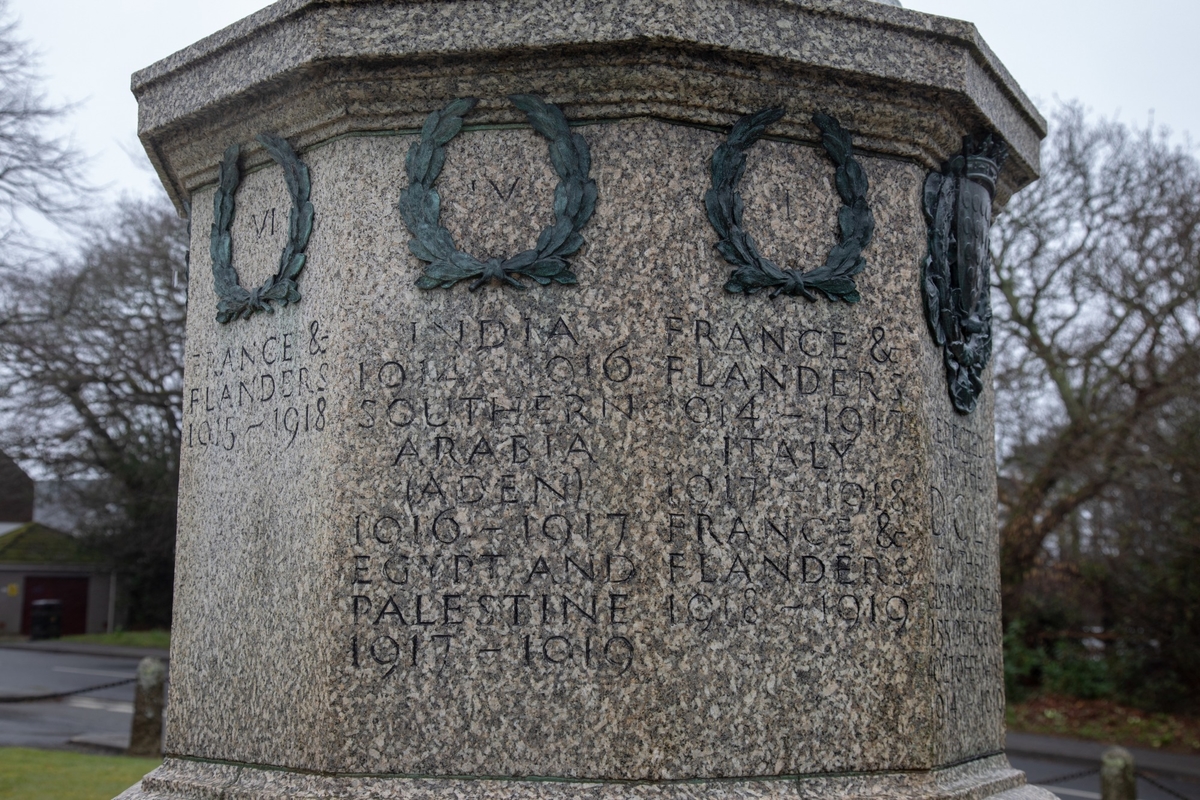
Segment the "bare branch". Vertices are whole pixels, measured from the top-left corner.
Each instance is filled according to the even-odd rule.
[[[1200,279],[1200,166],[1192,153],[1171,145],[1163,135],[1110,122],[1090,122],[1078,107],[1068,106],[1058,112],[1044,159],[1045,177],[1014,200],[993,229],[997,323],[997,418],[1000,424],[1003,563],[1006,599],[1012,601],[1029,573],[1044,559],[1046,540],[1059,535],[1081,510],[1105,501],[1106,494],[1140,469],[1146,453],[1141,443],[1174,412],[1176,399],[1198,397]]]

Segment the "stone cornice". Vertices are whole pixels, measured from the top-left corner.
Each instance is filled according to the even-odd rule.
[[[791,111],[772,132],[799,141],[817,141],[808,116],[820,108],[840,118],[865,152],[917,161],[932,170],[959,148],[961,135],[981,129],[996,130],[1010,142],[1013,154],[999,193],[1001,200],[1036,178],[1044,120],[970,24],[861,0],[638,0],[618,4],[584,0],[283,0],[134,75],[132,88],[139,101],[139,135],[177,205],[196,189],[214,181],[222,149],[233,141],[248,144],[262,131],[279,132],[302,151],[343,134],[415,130],[427,114],[457,95],[484,98],[473,124],[514,124],[522,121],[501,98],[510,92],[533,92],[561,105],[573,123],[652,116],[684,124],[726,126],[743,113],[778,103]],[[266,153],[247,148],[247,167],[267,162]]]

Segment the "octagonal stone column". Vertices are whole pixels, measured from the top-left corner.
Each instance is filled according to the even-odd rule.
[[[970,24],[861,0],[699,0],[663,2],[284,0],[133,76],[142,139],[173,201],[193,219],[168,760],[124,797],[1041,797],[1005,759],[991,391],[978,346],[937,346],[930,326],[982,336],[988,215],[1036,176],[1044,122]],[[974,357],[977,394],[965,406],[946,381]],[[926,268],[930,223],[954,251]]]

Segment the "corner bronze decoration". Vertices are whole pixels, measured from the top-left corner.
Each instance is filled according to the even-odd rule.
[[[705,204],[710,222],[720,236],[717,248],[726,261],[736,267],[724,287],[731,293],[754,294],[764,289],[771,289],[771,298],[781,293],[814,301],[818,292],[831,300],[855,303],[861,299],[853,279],[867,264],[861,254],[872,239],[874,220],[866,199],[868,183],[863,167],[853,158],[851,138],[835,119],[821,112],[813,115],[813,121],[820,130],[825,151],[837,166],[835,184],[843,205],[838,214],[841,241],[830,250],[824,265],[808,272],[781,268],[763,256],[743,225],[744,202],[737,189],[745,170],[745,153],[763,134],[766,127],[782,118],[785,109],[769,108],[740,118],[733,127],[727,141],[718,147],[712,156],[712,188],[705,194]]]
[[[409,241],[409,251],[428,264],[416,284],[420,289],[449,288],[461,280],[474,279],[469,288],[473,291],[494,280],[521,289],[528,288],[513,275],[523,275],[540,284],[574,284],[578,281],[566,258],[581,248],[585,241],[579,233],[595,210],[596,184],[590,177],[590,152],[584,137],[571,131],[560,109],[532,95],[510,95],[509,100],[525,113],[534,130],[549,140],[549,155],[560,180],[554,195],[555,222],[541,232],[536,247],[506,259],[492,258],[485,262],[457,249],[449,231],[440,225],[440,197],[434,185],[445,162],[445,146],[463,127],[462,117],[479,102],[474,98],[458,99],[427,118],[419,140],[410,147],[405,164],[410,185],[402,192],[397,206],[413,238]]]
[[[217,322],[226,323],[238,318],[247,319],[260,310],[273,313],[272,302],[284,306],[301,301],[297,281],[306,261],[305,250],[313,228],[314,210],[309,200],[311,187],[308,169],[285,139],[271,134],[262,134],[255,138],[283,170],[292,205],[289,217],[288,238],[281,255],[277,272],[260,286],[248,291],[242,287],[232,261],[232,243],[230,229],[235,211],[235,194],[240,182],[239,145],[232,145],[226,151],[219,170],[219,183],[214,199],[214,219],[210,242],[210,251],[218,305]]]
[[[956,410],[965,414],[973,411],[983,386],[982,375],[990,359],[992,343],[991,327],[989,238],[996,182],[1007,156],[1007,145],[997,137],[966,137],[962,152],[944,164],[941,173],[931,173],[925,182],[923,206],[928,226],[928,253],[923,265],[922,287],[927,321],[934,339],[943,350],[951,399]]]

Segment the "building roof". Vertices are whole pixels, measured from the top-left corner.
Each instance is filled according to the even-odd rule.
[[[34,498],[34,483],[16,462],[0,451],[0,522],[27,522],[33,520]]]
[[[31,522],[0,536],[0,564],[12,563],[39,564],[69,564],[96,563],[103,560],[74,537],[36,522]]]

